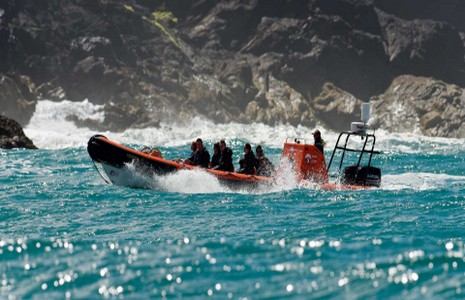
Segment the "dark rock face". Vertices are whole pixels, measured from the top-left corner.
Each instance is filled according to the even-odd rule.
[[[386,92],[382,95],[372,98],[373,108],[375,115],[372,121],[375,126],[379,128],[388,128],[393,131],[400,132],[411,132],[413,128],[425,135],[430,136],[438,136],[460,138],[465,138],[465,125],[463,121],[465,118],[465,89],[437,80],[431,78],[419,77],[404,75],[396,78]]]
[[[14,120],[5,117],[0,114],[0,148],[7,149],[18,148],[37,149],[33,142],[29,138],[25,136],[20,124]]]
[[[0,74],[15,73],[10,85],[22,86],[19,78],[30,78],[32,92],[43,98],[55,100],[68,99],[78,101],[86,99],[97,104],[104,104],[105,122],[99,123],[68,116],[79,125],[104,130],[123,130],[130,127],[141,127],[167,120],[171,121],[182,120],[200,115],[217,122],[263,122],[267,124],[289,123],[310,126],[322,121],[331,129],[347,128],[342,123],[354,118],[358,108],[352,109],[343,103],[366,101],[385,92],[396,77],[406,74],[429,77],[465,87],[465,6],[455,0],[376,0],[232,0],[228,1],[196,0],[165,1],[129,0],[125,2],[81,0],[4,0],[0,6]],[[9,93],[8,103],[29,99],[22,93]],[[18,116],[18,110],[10,114],[25,124],[31,115]],[[10,112],[1,107],[0,112]]]
[[[430,19],[445,22],[451,24],[461,32],[465,32],[465,19],[463,18],[465,11],[465,1],[449,0],[430,0],[426,1],[418,0],[375,0],[376,6],[390,14],[395,15],[403,19],[409,20],[420,19]]]
[[[28,123],[35,109],[36,101],[36,96],[34,92],[34,85],[27,76],[5,75],[0,75],[0,113],[15,119],[24,126]]]
[[[411,73],[420,75],[433,76],[437,78],[441,78],[450,82],[465,83],[462,72],[464,71],[456,67],[463,66],[465,53],[462,41],[457,30],[447,23],[438,22],[430,20],[418,20],[408,21],[380,12],[379,13],[379,19],[383,29],[382,35],[387,43],[387,53],[392,66],[396,69],[396,73],[405,74]]]

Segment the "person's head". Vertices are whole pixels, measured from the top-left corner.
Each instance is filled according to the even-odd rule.
[[[196,151],[197,149],[197,145],[195,141],[194,140],[191,144],[191,151]]]
[[[321,137],[321,133],[317,128],[313,133],[314,139],[320,139]]]
[[[257,156],[262,156],[264,155],[263,150],[261,145],[258,145],[256,148],[256,152]]]
[[[220,151],[220,145],[219,143],[215,143],[213,146],[214,153],[219,153]]]
[[[226,149],[226,144],[225,140],[220,140],[219,144],[220,150],[220,151],[224,151],[225,147]]]
[[[244,147],[244,151],[247,155],[250,151],[251,153],[251,145],[248,143],[246,143]]]
[[[203,149],[203,142],[201,138],[199,138],[196,140],[196,144],[197,150],[199,150]]]

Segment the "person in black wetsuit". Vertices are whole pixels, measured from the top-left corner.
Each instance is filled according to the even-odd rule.
[[[226,142],[222,139],[219,144],[220,149],[221,153],[219,161],[219,164],[213,169],[218,170],[233,172],[234,170],[234,166],[232,162],[232,158],[233,154],[232,150],[226,146]]]
[[[190,157],[185,159],[184,162],[181,158],[177,160],[179,161],[177,162],[183,162],[184,164],[191,165],[194,163],[194,160],[197,149],[197,146],[196,141],[193,141],[191,144],[191,153]]]
[[[198,166],[204,168],[208,168],[208,166],[210,162],[210,155],[209,153],[204,146],[201,138],[196,139],[196,147],[197,151],[195,152],[193,160],[192,165]]]
[[[211,158],[211,161],[209,166],[210,168],[214,168],[219,165],[219,162],[221,154],[219,143],[215,143],[213,146],[213,149],[214,153]]]
[[[239,173],[254,175],[256,170],[255,167],[256,163],[256,159],[251,147],[250,143],[246,143],[244,147],[244,157],[239,161],[240,167]]]
[[[324,149],[325,141],[321,138],[321,134],[319,130],[317,129],[313,132],[314,140],[314,144],[324,155]]]
[[[256,169],[257,175],[261,176],[265,176],[269,177],[273,175],[274,167],[272,163],[264,154],[263,148],[260,145],[256,147],[256,157],[257,155],[256,164]]]

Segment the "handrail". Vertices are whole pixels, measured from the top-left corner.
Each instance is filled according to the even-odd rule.
[[[333,161],[337,149],[343,151],[340,161],[339,166],[339,173],[342,168],[345,156],[345,152],[351,152],[360,153],[357,164],[357,167],[359,167],[362,160],[363,153],[369,153],[368,167],[369,165],[370,167],[373,154],[380,154],[380,151],[375,151],[374,148],[376,141],[376,137],[372,134],[365,134],[361,135],[353,132],[341,132],[338,138],[332,153],[331,158],[327,170],[329,171]],[[349,148],[347,148],[348,140],[353,135],[360,136],[365,139],[363,146],[361,150]],[[339,146],[342,135],[346,135],[345,139],[344,146]],[[371,149],[366,149],[369,138],[372,138],[372,142]]]
[[[348,148],[346,148],[345,150],[349,152],[362,152],[366,153],[381,154],[381,152],[376,150],[360,150]],[[343,150],[345,149],[343,147],[334,147],[337,149]]]

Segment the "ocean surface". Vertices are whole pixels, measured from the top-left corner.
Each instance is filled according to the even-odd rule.
[[[81,117],[103,118],[99,108],[86,101],[79,103],[41,101],[25,132],[41,150],[0,150],[0,299],[100,299],[105,298],[148,299],[177,298],[200,299],[449,299],[465,298],[465,140],[422,137],[413,127],[411,134],[388,134],[380,129],[377,133],[377,149],[382,152],[372,163],[382,169],[382,186],[376,189],[359,191],[328,191],[301,186],[289,179],[270,189],[255,192],[231,191],[223,187],[213,178],[203,173],[181,173],[164,179],[160,189],[134,189],[106,184],[99,176],[86,151],[87,140],[96,132],[76,127],[65,119],[71,113]],[[272,161],[278,163],[283,143],[287,137],[311,138],[312,128],[285,126],[245,125],[239,124],[217,125],[196,118],[193,122],[180,124],[163,124],[161,128],[130,130],[118,133],[99,132],[114,140],[133,147],[158,146],[167,158],[188,157],[191,140],[201,136],[210,151],[212,143],[224,138],[232,148],[237,162],[244,143],[261,144]],[[320,128],[327,143],[325,153],[328,160],[338,134]]]

